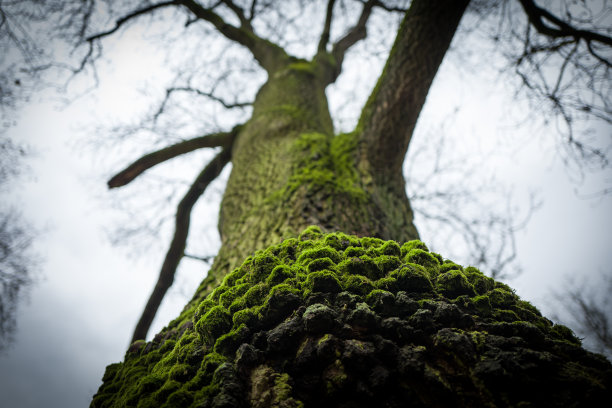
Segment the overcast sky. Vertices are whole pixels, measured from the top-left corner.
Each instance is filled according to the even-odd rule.
[[[113,193],[105,190],[105,182],[110,170],[101,166],[97,156],[74,144],[83,136],[84,124],[105,117],[114,118],[127,115],[135,106],[137,83],[142,72],[154,70],[163,63],[152,48],[124,37],[120,45],[110,50],[114,68],[101,70],[102,86],[93,96],[87,96],[60,111],[56,110],[57,103],[33,101],[23,112],[18,126],[10,130],[10,137],[31,145],[36,153],[27,160],[30,170],[16,192],[5,198],[18,203],[24,214],[41,232],[34,243],[42,261],[39,279],[19,309],[18,329],[14,345],[0,357],[0,405],[10,407],[86,407],[99,386],[106,365],[121,360],[138,317],[155,281],[163,255],[163,241],[147,258],[128,258],[126,251],[110,246],[105,230],[121,219],[109,209]],[[575,189],[551,144],[533,140],[520,149],[513,144],[495,160],[495,170],[503,181],[514,186],[519,198],[535,187],[543,204],[526,227],[517,234],[518,253],[524,273],[509,282],[521,297],[532,302],[547,313],[555,312],[550,300],[550,291],[560,289],[568,277],[574,277],[578,283],[591,281],[598,272],[610,272],[608,265],[612,264],[612,199],[588,200],[578,198]],[[419,123],[419,129],[452,116],[452,133],[470,148],[481,146],[518,134],[517,139],[528,141],[537,131],[528,127],[511,127],[507,116],[512,99],[489,77],[482,80],[445,66],[437,79]],[[164,303],[150,333],[155,333],[177,314],[205,272],[205,265],[194,261],[184,261],[181,265],[178,289],[174,289]],[[209,249],[214,252],[214,223],[218,209],[208,198],[196,209],[204,220],[191,230],[205,237]],[[589,178],[581,191],[594,191],[612,177],[610,172]],[[199,169],[186,167],[184,171],[193,172]]]

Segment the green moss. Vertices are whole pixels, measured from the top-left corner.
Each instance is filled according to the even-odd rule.
[[[286,265],[280,265],[275,267],[266,279],[266,283],[272,286],[282,283],[286,280],[294,277],[295,275],[291,268]]]
[[[208,344],[214,344],[214,341],[217,337],[226,332],[232,327],[232,318],[229,312],[222,306],[219,305],[214,307],[210,310],[196,323],[195,327],[198,333],[200,334],[202,342]]]
[[[495,320],[505,322],[514,322],[520,320],[519,316],[514,312],[510,310],[499,309],[495,309],[492,315]]]
[[[509,287],[505,286],[510,290],[508,290],[499,287],[494,289],[488,293],[489,298],[493,306],[499,308],[508,308],[512,306],[518,299],[516,295],[512,291]]]
[[[335,233],[332,233],[325,235],[324,244],[329,246],[339,251],[344,251],[351,246],[360,245],[359,241],[356,237],[352,236],[339,232]]]
[[[398,280],[393,277],[384,277],[374,282],[375,288],[379,289],[392,292],[396,292],[399,290],[399,286],[397,281]]]
[[[486,276],[480,271],[476,268],[471,266],[465,268],[457,269],[462,271],[474,288],[478,294],[483,294],[488,292],[495,287],[495,281],[491,278]]]
[[[372,238],[361,238],[340,233],[323,234],[319,227],[310,227],[294,238],[256,253],[225,278],[220,286],[201,302],[186,310],[153,343],[140,342],[132,345],[124,362],[108,366],[100,389],[91,406],[197,406],[220,395],[226,377],[232,369],[237,350],[241,344],[254,342],[253,337],[270,327],[271,322],[285,322],[289,331],[297,308],[312,302],[322,308],[320,298],[333,299],[355,309],[345,318],[360,330],[368,330],[412,301],[405,315],[420,330],[425,330],[430,319],[449,319],[459,327],[466,322],[454,321],[453,309],[461,308],[493,334],[499,333],[540,341],[545,338],[564,346],[579,344],[579,340],[564,326],[554,325],[542,316],[537,309],[527,302],[520,300],[508,286],[488,278],[475,268],[464,268],[429,252],[421,241],[411,241],[404,244]],[[300,353],[312,353],[313,347],[326,351],[328,360],[321,363],[320,375],[329,392],[338,392],[350,381],[340,360],[333,361],[342,354],[333,344],[338,340],[335,333],[300,340]],[[275,397],[299,407],[300,402],[293,398],[289,377],[268,367],[261,370],[261,381],[273,381]],[[444,338],[439,335],[439,341],[473,343],[478,352],[485,352],[488,333],[481,331],[462,332],[454,327],[455,336]],[[423,374],[444,385],[446,380],[433,368]],[[397,328],[406,341],[413,342],[409,329]],[[331,330],[326,326],[312,332],[321,334]],[[193,327],[186,316],[193,316]],[[365,345],[361,341],[350,344]]]
[[[565,326],[559,324],[555,324],[551,330],[554,335],[558,338],[562,340],[567,341],[573,344],[580,345],[581,343],[580,339],[578,339],[572,331],[572,330]]]
[[[253,265],[252,278],[253,281],[260,281],[264,280],[269,274],[272,269],[281,263],[281,261],[269,251],[264,251],[257,254],[254,258],[252,264]]]
[[[307,261],[312,260],[318,259],[327,258],[334,263],[338,263],[341,258],[339,252],[330,246],[321,246],[306,250],[302,252],[297,261],[298,263],[307,264]]]
[[[385,255],[399,257],[401,256],[401,249],[398,243],[394,241],[387,241],[380,247],[380,251],[382,255]]]
[[[383,276],[396,269],[400,267],[402,263],[398,256],[392,255],[381,255],[374,260],[378,268],[381,272]],[[375,277],[372,279],[376,279]]]
[[[373,280],[377,280],[383,276],[383,272],[375,260],[367,255],[363,255],[359,257],[352,257],[342,261],[339,265],[339,270],[346,274],[355,274],[362,275]]]
[[[324,270],[315,272],[309,274],[306,280],[304,287],[307,289],[306,294],[313,292],[336,293],[341,291],[342,287],[338,278],[336,274],[330,271]]]
[[[288,65],[288,69],[302,73],[306,73],[306,74],[314,76],[315,74],[315,63],[304,60],[299,60],[297,61],[292,63]]]
[[[365,255],[365,249],[361,247],[360,247],[351,246],[346,249],[344,254],[347,258],[354,257],[359,257],[363,255]]]
[[[309,272],[315,272],[325,270],[336,270],[336,263],[331,260],[332,259],[325,257],[327,258],[321,258],[315,259],[310,262],[307,267]]]
[[[419,249],[424,251],[428,251],[428,249],[426,245],[422,242],[418,240],[411,240],[401,245],[400,249],[401,251],[400,255],[402,258],[406,256],[411,250],[415,249]]]
[[[323,234],[321,228],[318,226],[314,226],[314,225],[308,227],[302,231],[299,235],[299,241],[315,240],[319,239]]]
[[[169,375],[172,380],[175,380],[180,382],[184,382],[191,378],[196,368],[186,364],[176,364],[171,368]]]
[[[261,313],[262,306],[255,306],[250,308],[239,311],[233,314],[233,326],[237,327],[244,324],[250,327],[256,326],[256,323],[261,317],[260,311]]]
[[[262,282],[260,282],[251,287],[244,295],[244,298],[247,306],[249,307],[261,304],[267,295],[269,290],[269,285]]]
[[[360,185],[360,178],[356,168],[354,156],[358,140],[355,134],[342,134],[334,137],[330,135],[312,132],[314,133],[302,133],[295,142],[294,149],[298,152],[297,156],[302,158],[296,165],[285,190],[278,193],[282,195],[289,194],[305,186],[309,186],[313,188],[323,187],[330,187],[335,192],[349,195],[354,199],[360,201],[365,199],[366,194]]]
[[[398,289],[411,293],[416,293],[429,292],[433,291],[433,285],[426,270],[420,265],[413,264],[411,265],[404,265],[399,269],[390,273],[389,277],[394,278],[397,283]]]
[[[436,286],[439,291],[450,298],[455,298],[461,295],[465,295],[472,296],[476,294],[473,287],[462,272],[458,270],[452,270],[439,275],[436,282]]]
[[[225,355],[229,357],[233,357],[234,353],[243,342],[247,341],[247,338],[250,332],[246,324],[242,323],[239,327],[234,329],[227,333],[220,336],[216,341],[214,345],[214,351],[222,355]]]
[[[194,398],[194,394],[184,389],[180,389],[169,395],[166,404],[162,407],[177,407],[177,408],[189,406],[192,402]]]
[[[486,316],[490,315],[492,311],[492,307],[488,296],[477,296],[471,299],[475,308],[478,313],[484,316]]]
[[[223,306],[227,308],[240,296],[242,296],[249,289],[250,285],[247,283],[243,283],[235,286],[232,286],[226,291],[219,296],[219,303]]]
[[[438,270],[440,264],[437,258],[430,253],[422,249],[416,248],[410,250],[404,258],[406,262],[410,263],[414,263],[422,266],[428,269],[433,269]]]
[[[361,244],[364,248],[369,249],[376,249],[381,248],[385,245],[385,241],[379,238],[373,237],[363,237],[361,240]]]
[[[447,272],[451,270],[457,270],[464,271],[464,269],[462,266],[455,263],[449,260],[445,260],[440,266],[439,269],[439,273],[443,273]]]
[[[365,276],[357,275],[346,275],[343,284],[345,290],[358,295],[365,296],[375,289],[375,287],[371,280]]]

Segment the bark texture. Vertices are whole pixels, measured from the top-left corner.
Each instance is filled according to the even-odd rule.
[[[395,242],[336,233],[324,235],[318,227],[310,227],[299,236],[257,253],[229,275],[191,314],[170,324],[174,328],[156,337],[151,343],[137,342],[128,350],[124,362],[107,367],[102,386],[92,402],[92,407],[370,407],[449,407],[535,406],[539,407],[602,406],[612,397],[612,364],[602,356],[585,351],[568,327],[554,325],[529,303],[519,299],[509,287],[486,276],[473,267],[464,268],[431,252],[418,240],[399,245]]]

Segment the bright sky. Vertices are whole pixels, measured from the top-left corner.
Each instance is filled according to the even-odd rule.
[[[40,279],[30,291],[29,301],[21,303],[16,343],[0,359],[0,393],[2,406],[23,408],[48,406],[79,407],[88,405],[99,385],[106,365],[121,360],[136,322],[156,279],[163,252],[156,248],[146,257],[136,260],[127,258],[126,251],[111,247],[104,231],[120,219],[108,208],[114,192],[107,192],[105,186],[109,170],[82,148],[74,148],[75,139],[83,137],[83,125],[95,120],[125,116],[135,109],[137,84],[143,71],[153,70],[162,62],[148,46],[124,38],[120,47],[110,50],[114,66],[101,70],[102,88],[92,97],[85,97],[61,112],[51,103],[31,103],[22,114],[20,124],[9,133],[14,139],[32,144],[36,153],[29,161],[31,174],[10,199],[20,203],[25,215],[44,230],[37,238],[36,247],[43,259]],[[550,294],[553,289],[559,290],[567,276],[574,276],[578,282],[588,281],[612,263],[612,199],[594,200],[579,199],[571,182],[549,143],[533,141],[520,148],[511,146],[497,158],[493,167],[500,178],[514,186],[519,197],[532,188],[538,188],[543,205],[524,230],[517,234],[518,252],[524,273],[510,282],[521,297],[532,302],[546,313],[551,313]],[[534,129],[509,127],[508,105],[512,100],[499,84],[462,74],[452,67],[444,66],[429,97],[415,137],[426,137],[425,127],[446,118],[460,105],[460,110],[453,117],[451,136],[458,138],[470,149],[495,143],[519,133],[519,140],[530,140]],[[184,260],[179,271],[178,285],[183,291],[174,289],[164,303],[151,331],[155,333],[177,314],[205,272],[203,264]],[[192,230],[194,236],[213,236],[217,207],[200,203],[197,209],[199,221]],[[596,188],[610,173],[588,180]],[[195,172],[197,168],[168,167],[169,171]],[[434,248],[443,254],[443,248]]]

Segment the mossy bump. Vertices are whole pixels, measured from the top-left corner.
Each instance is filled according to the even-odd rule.
[[[586,400],[608,394],[612,383],[612,364],[583,350],[572,331],[543,317],[535,307],[519,298],[510,287],[485,276],[475,268],[461,266],[430,252],[425,244],[417,240],[404,243],[338,233],[324,234],[319,227],[309,227],[298,236],[254,254],[224,279],[222,284],[189,311],[193,320],[177,319],[149,343],[139,342],[131,346],[123,363],[108,365],[102,384],[92,402],[91,407],[188,407],[247,406],[285,401],[290,406],[338,405],[345,402],[361,408],[379,403],[448,406],[541,404],[543,400],[529,400],[528,390],[536,384],[546,392],[558,401],[569,401],[587,387]],[[502,368],[508,358],[519,362],[522,372],[512,375]],[[567,378],[566,373],[580,373],[580,390]]]

